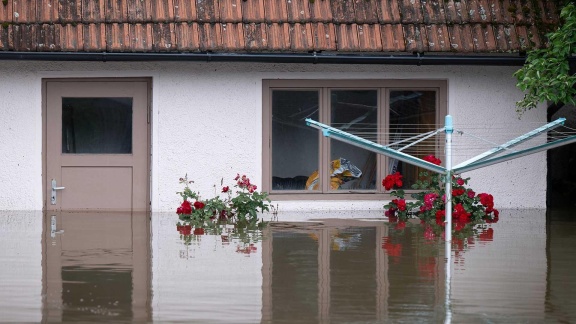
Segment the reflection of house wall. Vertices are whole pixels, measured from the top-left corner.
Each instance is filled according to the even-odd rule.
[[[494,237],[492,242],[477,242],[478,246],[468,249],[460,259],[456,258],[453,263],[452,296],[454,311],[461,314],[468,314],[474,318],[483,313],[499,314],[517,319],[525,317],[531,322],[542,322],[545,304],[547,260],[546,255],[546,237],[545,210],[507,210],[501,211],[499,223],[494,225]],[[521,240],[516,240],[520,232],[523,237]]]
[[[260,321],[262,305],[262,259],[260,255],[262,243],[255,243],[255,254],[245,254],[236,252],[240,243],[232,240],[228,243],[223,243],[220,236],[205,235],[196,237],[199,241],[186,246],[180,239],[176,228],[177,216],[173,213],[154,213],[152,219],[152,298],[153,320],[160,322],[178,321],[183,322],[204,322],[215,319],[231,323],[254,323]]]
[[[554,311],[554,320],[550,319],[550,321],[567,323],[576,320],[576,281],[574,281],[574,269],[576,266],[576,253],[573,252],[576,245],[576,223],[573,221],[562,221],[553,221],[549,227],[549,239],[548,243],[549,259],[549,271],[547,280],[548,286],[546,294],[547,298],[546,303],[547,311]]]
[[[27,212],[3,211],[0,215],[0,258],[0,282],[2,282],[2,289],[0,289],[0,320],[4,322],[22,322],[39,323],[42,318],[42,269],[41,265],[42,259],[42,212]],[[22,311],[24,306],[27,311]]]
[[[281,320],[315,320],[323,322],[336,318],[341,321],[348,316],[354,316],[349,320],[357,320],[364,315],[368,321],[379,321],[386,318],[388,291],[388,260],[382,248],[382,239],[387,233],[387,227],[381,222],[362,222],[350,220],[332,220],[321,223],[292,223],[286,228],[275,226],[267,228],[266,240],[263,245],[263,297],[262,322]],[[353,253],[347,254],[345,244],[361,236]]]

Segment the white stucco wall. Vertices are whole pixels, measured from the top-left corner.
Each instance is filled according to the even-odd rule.
[[[293,64],[217,63],[180,62],[167,63],[33,62],[1,61],[0,66],[0,94],[2,98],[2,113],[0,117],[0,184],[0,210],[42,210],[42,149],[41,78],[72,77],[127,77],[140,76],[151,77],[153,81],[152,152],[152,207],[154,211],[173,211],[180,201],[174,193],[181,189],[177,179],[186,174],[195,181],[194,187],[207,197],[214,194],[214,185],[220,186],[220,178],[230,185],[237,172],[246,174],[259,186],[262,182],[262,80],[286,78],[299,79],[448,79],[448,108],[455,122],[496,127],[495,122],[510,129],[524,127],[531,122],[545,123],[546,117],[544,109],[529,111],[518,121],[513,104],[523,95],[515,88],[514,67],[466,67],[306,65]],[[485,191],[494,194],[497,206],[512,208],[520,207],[531,208],[545,206],[546,177],[546,155],[541,153],[470,173],[474,176],[471,185],[479,192]],[[384,203],[377,201],[356,201],[355,203],[313,202],[279,202],[280,211],[319,209],[379,209]],[[456,163],[467,157],[459,155],[454,158]]]

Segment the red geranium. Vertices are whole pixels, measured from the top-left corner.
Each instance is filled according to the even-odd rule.
[[[490,211],[491,212],[494,206],[493,197],[491,194],[483,193],[481,193],[476,196],[480,198],[480,203],[487,208],[487,212],[489,209]]]
[[[225,193],[229,191],[229,186],[226,186],[222,188],[222,193]]]
[[[438,210],[435,215],[436,219],[436,224],[441,226],[445,226],[445,221],[444,223],[445,215],[445,210]]]
[[[394,186],[401,187],[402,187],[403,184],[402,179],[402,175],[398,172],[394,172],[396,173],[388,175],[382,180],[382,184],[385,188],[385,190],[391,190]]]
[[[194,231],[194,235],[204,235],[205,231],[204,228],[195,228]]]
[[[470,216],[471,214],[467,212],[461,203],[458,203],[458,204],[454,206],[454,210],[453,217],[452,217],[454,220],[464,224],[469,222],[470,220]]]
[[[437,158],[433,155],[429,155],[427,156],[426,156],[422,159],[424,160],[431,163],[436,165],[440,165],[441,164],[441,160]]]
[[[406,209],[406,203],[405,199],[395,199],[391,201],[393,202],[391,203],[396,204],[396,205],[400,211],[405,211]]]
[[[187,215],[191,214],[192,210],[192,207],[189,201],[185,200],[184,200],[180,207],[177,208],[177,214],[182,214]]]
[[[197,201],[194,204],[194,208],[199,209],[200,209],[204,208],[205,204],[203,202]]]
[[[465,193],[465,189],[459,188],[455,189],[453,189],[452,192],[452,196],[455,197],[459,196]]]

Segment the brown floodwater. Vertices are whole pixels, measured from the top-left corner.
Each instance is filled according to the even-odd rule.
[[[201,231],[179,226],[177,215],[169,213],[137,214],[117,213],[44,214],[40,212],[0,212],[0,322],[113,322],[260,323],[431,323],[565,323],[576,322],[576,252],[576,212],[550,217],[547,223],[545,210],[503,210],[498,223],[479,229],[475,236],[461,239],[456,237],[450,246],[417,223],[411,223],[403,230],[373,212],[322,213],[278,214],[276,220],[260,231],[237,232],[231,226]]]

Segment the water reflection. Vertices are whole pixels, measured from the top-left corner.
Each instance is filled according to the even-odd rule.
[[[385,276],[387,264],[380,242],[386,228],[383,222],[365,222],[338,220],[325,220],[317,223],[272,224],[269,228],[268,240],[264,246],[263,260],[271,260],[263,270],[264,282],[269,283],[264,289],[263,321],[276,323],[289,322],[329,321],[340,322],[354,321],[371,322],[382,320],[385,311],[385,305],[387,282]]]
[[[313,222],[275,222],[248,242],[230,237],[182,231],[191,238],[183,240],[177,226],[177,214],[49,214],[18,212],[0,212],[0,322],[7,322],[202,322],[245,323],[362,322],[444,322],[447,318],[453,322],[572,322],[576,320],[576,279],[573,275],[576,259],[571,249],[576,245],[576,222],[566,220],[574,217],[555,218],[546,225],[544,211],[528,210],[503,211],[499,223],[487,228],[475,239],[456,242],[450,251],[453,260],[446,269],[444,244],[436,238],[432,239],[421,229],[408,227],[400,231],[381,220],[326,219]],[[447,270],[451,273],[451,289],[447,290],[446,280]],[[449,314],[446,309],[446,300],[450,305]]]
[[[150,219],[147,214],[129,213],[47,213],[45,217],[43,252],[45,256],[43,263],[44,282],[43,287],[44,304],[43,319],[48,322],[66,322],[105,321],[111,319],[115,321],[147,321],[151,320],[150,299],[151,294],[150,279]]]

